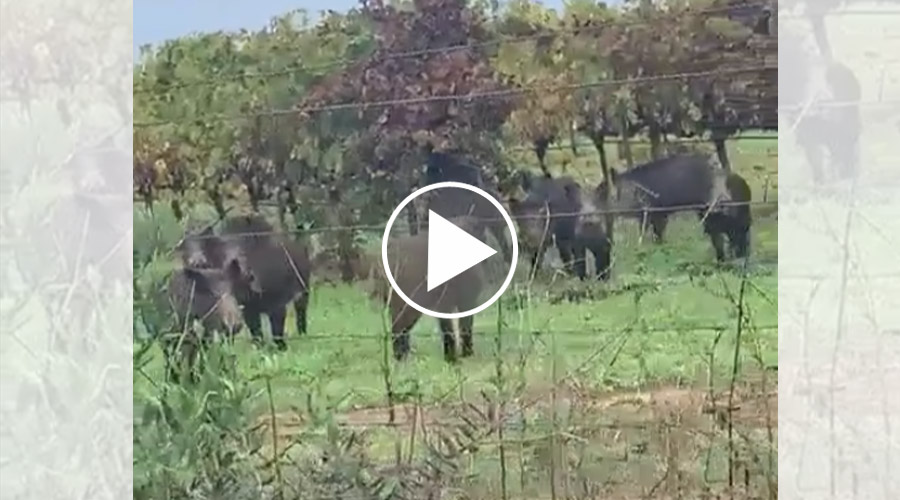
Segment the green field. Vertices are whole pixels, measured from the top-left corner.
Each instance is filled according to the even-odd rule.
[[[324,474],[363,474],[374,482],[386,468],[404,466],[409,474],[392,474],[395,483],[364,486],[333,498],[354,498],[369,486],[422,493],[407,483],[414,474],[441,473],[440,485],[470,498],[540,498],[635,498],[654,492],[679,490],[687,498],[728,487],[728,467],[745,467],[750,484],[746,492],[763,495],[772,489],[775,415],[777,351],[777,213],[774,206],[755,206],[750,264],[744,276],[739,263],[715,265],[712,248],[693,214],[678,215],[670,224],[664,246],[640,240],[635,223],[618,223],[613,278],[609,283],[579,282],[547,270],[530,283],[522,261],[518,276],[501,300],[476,318],[475,356],[453,366],[444,362],[435,320],[423,318],[413,330],[411,359],[398,365],[390,356],[382,313],[359,284],[316,284],[311,295],[308,335],[298,337],[288,316],[289,351],[258,351],[243,333],[231,350],[237,372],[211,364],[209,376],[193,389],[164,385],[161,355],[154,346],[135,363],[135,407],[165,400],[195,418],[181,417],[195,433],[180,440],[203,439],[211,429],[197,418],[211,404],[228,416],[217,424],[246,436],[240,439],[215,438],[220,449],[236,450],[225,466],[184,458],[184,464],[203,470],[232,470],[240,462],[272,484],[294,484],[302,478],[327,496],[329,481],[309,478]],[[755,201],[777,201],[777,137],[770,140],[731,141],[732,166],[751,181]],[[591,151],[551,151],[550,163],[587,182],[596,182],[599,171]],[[140,252],[142,231],[158,229],[156,239],[175,243],[181,230],[159,209],[154,220],[140,209],[135,215],[135,249]],[[171,441],[152,450],[162,435],[136,431],[136,449],[148,454],[173,452],[186,444]],[[157,281],[172,264],[162,255],[143,271],[136,269],[140,287]],[[343,458],[325,465],[311,458],[326,452]],[[188,402],[191,391],[205,391],[207,403]],[[448,464],[445,469],[433,464],[435,455]],[[277,467],[265,459],[278,454]],[[738,341],[738,309],[743,317]],[[525,152],[517,161],[532,162]],[[734,411],[726,411],[729,397]]]

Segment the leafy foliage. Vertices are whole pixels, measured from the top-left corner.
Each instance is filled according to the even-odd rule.
[[[571,62],[565,55],[566,43],[564,38],[559,36],[560,22],[553,12],[529,1],[523,0],[509,3],[504,16],[498,23],[498,31],[507,37],[518,38],[522,42],[501,45],[493,64],[516,85],[532,90],[518,100],[516,109],[512,111],[508,124],[517,138],[534,146],[541,167],[546,173],[545,155],[547,146],[561,137],[572,121],[572,93],[561,90],[573,82],[573,75],[568,71]]]
[[[363,196],[366,203],[380,213],[392,206],[396,198],[417,183],[424,152],[430,148],[474,151],[490,159],[492,152],[491,131],[500,129],[511,107],[504,99],[480,99],[486,94],[502,93],[506,87],[498,80],[487,56],[488,34],[483,16],[467,7],[464,1],[417,0],[405,8],[374,1],[364,6],[361,15],[370,23],[375,34],[375,49],[370,55],[329,78],[310,92],[299,105],[303,129],[317,128],[317,139],[328,145],[335,144],[344,151],[339,170],[334,168],[331,176],[345,201],[354,193]],[[355,107],[356,103],[384,103],[370,106]],[[329,125],[339,121],[343,127],[322,126],[323,122]],[[353,189],[363,186],[361,194]],[[456,98],[471,95],[472,99]]]
[[[497,7],[458,1],[418,0],[407,2],[367,2],[345,14],[329,13],[312,27],[302,11],[289,12],[258,32],[216,33],[179,38],[145,53],[135,76],[136,120],[157,124],[135,129],[135,190],[149,204],[164,190],[190,201],[192,193],[203,193],[223,214],[227,200],[246,200],[256,209],[269,200],[294,214],[294,224],[320,223],[337,217],[316,207],[339,198],[350,209],[341,219],[376,218],[418,182],[422,154],[430,149],[458,151],[476,158],[488,170],[498,174],[506,168],[498,147],[505,131],[534,148],[542,162],[548,145],[570,135],[573,122],[596,143],[601,137],[649,134],[656,156],[666,136],[690,137],[708,131],[721,138],[747,126],[775,126],[764,114],[776,97],[772,73],[639,81],[654,76],[743,67],[773,56],[773,38],[757,33],[763,14],[756,3],[743,0],[683,0],[672,2],[630,2],[618,10],[586,0],[569,1],[561,14],[524,0]]]
[[[236,498],[235,491],[252,491],[262,482],[257,473],[254,453],[261,447],[259,436],[246,432],[250,425],[247,403],[253,396],[248,383],[234,380],[226,376],[221,368],[212,365],[204,374],[197,386],[163,385],[164,390],[154,394],[136,394],[135,399],[140,412],[135,414],[134,433],[135,466],[134,498],[142,499],[165,498],[191,498],[198,494],[208,498],[223,497]],[[149,349],[137,349],[135,356],[135,373],[139,373]]]

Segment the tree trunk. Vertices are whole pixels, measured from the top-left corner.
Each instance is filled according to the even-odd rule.
[[[285,198],[280,189],[276,194],[277,214],[278,218],[281,229],[284,233],[290,233],[293,228],[288,225],[286,215],[287,211],[287,207]]]
[[[214,187],[207,188],[207,193],[220,220],[224,220],[226,216],[227,210],[225,209],[224,202],[222,194],[218,185]]]
[[[712,139],[713,140],[718,158],[723,169],[727,172],[731,173],[731,168],[727,153],[727,150],[724,137],[720,137]]]
[[[534,142],[534,150],[536,155],[538,159],[539,165],[544,176],[549,177],[551,176],[545,162],[546,154],[550,141],[547,139],[539,139]]]
[[[661,145],[661,131],[659,125],[655,121],[651,121],[648,125],[648,132],[651,149],[651,159],[656,160],[662,156]]]
[[[634,160],[630,144],[629,131],[627,119],[623,116],[622,121],[622,140],[621,147],[622,155],[624,158],[629,169],[634,166]]]
[[[341,229],[338,234],[338,250],[341,266],[341,274],[342,280],[346,283],[352,282],[355,276],[354,270],[353,259],[355,252],[353,241],[353,234],[351,230],[345,230]]]
[[[260,199],[258,191],[255,182],[249,185],[248,188],[249,199],[253,213],[259,213],[259,205]]]
[[[342,281],[347,283],[352,282],[355,276],[354,269],[354,259],[357,253],[354,245],[353,214],[344,204],[341,199],[340,190],[333,187],[328,192],[328,200],[331,206],[330,214],[326,218],[331,226],[335,229],[334,233],[336,240],[337,251]]]
[[[614,228],[614,216],[610,211],[610,196],[612,185],[608,160],[605,149],[605,139],[602,131],[591,133],[591,139],[594,144],[600,158],[600,163],[604,181],[606,181],[608,187],[604,194],[603,206],[605,211],[604,216],[605,229],[610,242],[613,242]]]
[[[570,125],[570,146],[573,156],[578,156],[577,141],[577,122],[573,121]]]
[[[418,212],[414,203],[414,202],[407,205],[406,212],[407,221],[410,235],[415,236],[419,234],[419,219]]]
[[[297,222],[297,217],[299,213],[299,210],[296,198],[294,195],[294,190],[289,183],[286,183],[284,188],[285,192],[285,202],[287,210],[290,213],[293,220],[293,225],[296,226]]]

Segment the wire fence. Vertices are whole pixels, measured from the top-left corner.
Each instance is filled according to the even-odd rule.
[[[777,70],[777,64],[765,64],[755,66],[707,71],[699,71],[605,80],[563,85],[534,85],[508,89],[460,94],[456,93],[365,102],[355,102],[305,106],[289,109],[281,109],[235,115],[212,115],[180,120],[159,120],[133,123],[134,128],[143,128],[158,127],[178,123],[233,121],[259,117],[272,117],[292,115],[311,114],[326,112],[400,106],[438,102],[461,101],[471,101],[485,99],[500,99],[511,98],[534,92],[559,92],[637,84],[654,83],[666,81],[716,77],[773,70]]]
[[[533,336],[537,338],[551,334],[566,337],[596,337],[619,332],[619,329],[588,326],[581,329],[563,329],[547,326],[545,327],[537,327],[525,330],[505,327],[504,332],[509,335],[522,335]],[[380,340],[382,333],[369,331],[361,333],[333,332],[302,333],[284,340],[289,342],[324,341],[337,341]],[[733,328],[734,324],[687,324],[673,323],[666,325],[658,325],[647,327],[642,330],[648,333],[683,332],[691,332],[716,333]],[[755,325],[759,331],[766,331],[777,330],[778,324]],[[161,333],[165,335],[182,335],[182,331],[171,331]],[[887,274],[884,278],[894,278],[897,274]]]
[[[455,94],[366,102],[357,102],[301,107],[290,109],[275,109],[244,114],[200,116],[181,119],[159,120],[133,123],[135,128],[152,128],[175,124],[194,123],[230,122],[250,119],[337,111],[356,110],[381,107],[392,107],[433,102],[462,101],[474,101],[486,99],[503,99],[516,97],[523,94],[544,91],[555,93],[628,84],[649,83],[683,79],[704,78],[773,70],[777,70],[777,65],[765,65],[761,66],[700,72],[690,72],[615,80],[610,80],[555,86],[538,86],[497,91],[465,94]],[[853,100],[843,101],[816,100],[815,102],[774,107],[763,105],[758,105],[751,108],[755,113],[766,113],[854,108],[862,110],[882,110],[900,107],[900,99],[880,99],[868,101]],[[744,139],[764,140],[764,136],[747,135]],[[618,139],[610,138],[609,142],[615,143]]]
[[[779,201],[773,200],[766,201],[718,201],[706,203],[686,204],[681,205],[633,208],[581,210],[577,211],[527,214],[508,214],[513,221],[542,220],[549,220],[565,218],[599,216],[604,215],[627,216],[641,216],[654,213],[671,213],[685,211],[705,211],[746,206],[751,207],[777,207]],[[282,230],[276,229],[264,231],[236,232],[227,234],[232,238],[247,238],[282,235],[327,233],[332,232],[383,230],[388,226],[384,224],[366,224],[332,225],[291,230]],[[477,218],[485,223],[506,221],[504,217],[500,216],[494,217],[481,216]],[[218,234],[196,234],[190,236],[199,240],[222,238]],[[427,223],[420,222],[420,228],[427,229]],[[216,220],[214,224],[220,222]]]

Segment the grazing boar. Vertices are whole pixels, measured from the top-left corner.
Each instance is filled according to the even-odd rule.
[[[307,246],[277,233],[272,225],[259,215],[245,215],[226,218],[220,233],[216,236],[209,227],[197,235],[185,238],[180,246],[183,261],[190,265],[212,267],[221,269],[226,259],[233,255],[253,278],[256,288],[239,290],[238,296],[243,309],[244,319],[255,342],[262,341],[261,314],[268,316],[274,342],[279,349],[285,349],[284,328],[287,304],[292,302],[295,313],[296,327],[299,334],[306,333],[311,267]]]
[[[751,216],[748,203],[751,199],[750,187],[739,174],[729,174],[711,164],[707,158],[701,155],[678,155],[649,162],[622,173],[611,170],[611,178],[614,188],[610,194],[610,207],[605,206],[606,195],[610,185],[605,180],[598,186],[595,193],[598,206],[616,211],[649,223],[657,243],[662,243],[669,216],[679,211],[695,211],[703,222],[704,230],[710,237],[718,261],[724,261],[725,255],[722,236],[727,236],[736,253],[745,256],[748,250]]]
[[[242,269],[237,259],[231,259],[224,265],[224,269],[183,267],[175,270],[170,276],[167,283],[167,296],[172,312],[175,317],[176,332],[162,339],[170,378],[176,382],[179,378],[177,354],[181,354],[181,361],[185,361],[193,376],[198,350],[209,342],[211,336],[218,332],[224,333],[229,339],[240,330],[243,324],[241,308],[236,290],[257,288],[251,276]],[[202,324],[203,332],[196,332],[194,324],[197,320]]]
[[[586,254],[589,250],[594,256],[596,269],[600,278],[604,280],[609,276],[611,246],[597,209],[593,203],[583,200],[581,186],[573,178],[566,176],[555,178],[544,176],[534,178],[528,173],[523,175],[522,187],[526,194],[523,200],[512,199],[509,203],[511,211],[518,224],[520,245],[531,258],[533,269],[539,269],[551,239],[556,245],[564,265],[582,279],[586,278]]]

